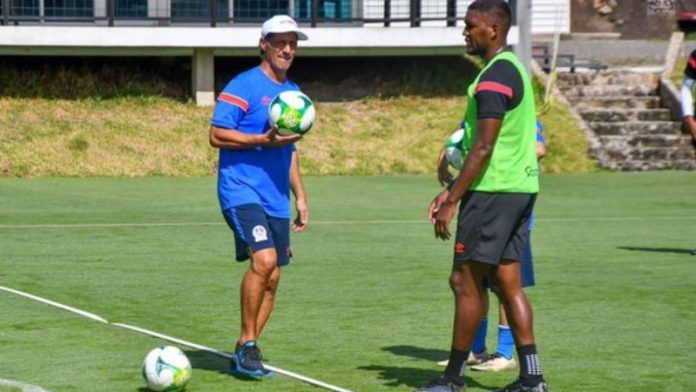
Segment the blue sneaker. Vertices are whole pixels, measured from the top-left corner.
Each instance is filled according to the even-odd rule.
[[[248,341],[242,345],[238,344],[233,355],[230,372],[234,374],[254,378],[264,378],[271,377],[275,374],[273,372],[264,368],[262,361],[262,355],[260,350],[254,341]]]

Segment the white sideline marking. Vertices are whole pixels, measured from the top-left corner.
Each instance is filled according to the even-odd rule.
[[[121,323],[111,323],[114,325],[172,342],[211,353],[231,360],[233,357],[231,354],[208,347],[183,340],[139,327]],[[351,391],[308,377],[292,372],[268,365],[264,363],[264,367],[274,372],[309,383],[313,385],[337,392],[351,392]]]
[[[14,380],[4,379],[0,379],[0,386],[6,386],[19,389],[23,392],[48,392],[47,390],[35,385],[28,384],[19,382]]]
[[[169,227],[192,226],[224,226],[225,222],[190,222],[168,223],[84,223],[62,224],[0,224],[0,229],[21,229],[44,228],[100,228],[123,227]],[[330,221],[312,221],[311,225],[345,225],[368,224],[411,224],[430,223],[426,218],[421,220],[382,220]]]
[[[43,228],[97,228],[102,227],[106,228],[113,227],[156,227],[179,226],[203,226],[223,224],[224,226],[224,222],[213,223],[211,222],[181,222],[177,223],[82,223],[60,224],[4,224],[0,225],[0,229],[20,229]]]
[[[0,285],[0,289],[11,293],[38,301],[55,307],[63,309],[68,311],[91,319],[99,322],[108,324],[108,321],[103,318],[92,313],[88,312],[53,301],[21,291],[9,288]]]
[[[59,228],[100,228],[123,227],[176,227],[199,226],[224,226],[224,222],[195,222],[151,223],[83,223],[61,224],[0,224],[0,229],[29,229],[44,228],[48,229]],[[540,222],[579,222],[590,221],[611,222],[651,220],[652,221],[674,221],[696,220],[696,216],[626,216],[622,217],[539,217],[535,219]],[[360,225],[383,224],[421,224],[430,223],[429,219],[421,219],[417,220],[347,220],[325,221],[311,221],[309,225]]]
[[[107,320],[92,313],[55,302],[44,298],[6,287],[0,285],[0,290],[2,290],[28,298],[59,308],[78,314],[96,321],[124,328],[166,340],[186,346],[201,350],[230,359],[232,359],[232,355],[221,351],[166,335],[153,331],[121,323],[109,323]],[[309,383],[313,385],[337,392],[351,392],[351,391],[308,377],[289,371],[268,365],[264,364],[265,367],[274,372]],[[26,390],[26,392],[48,392],[40,388]],[[4,385],[3,382],[14,382],[11,380],[6,380],[0,379],[0,385]],[[15,387],[20,387],[16,385],[9,385]]]

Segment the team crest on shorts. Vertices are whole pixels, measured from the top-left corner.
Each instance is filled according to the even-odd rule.
[[[256,243],[257,242],[265,241],[268,239],[267,232],[265,227],[261,225],[256,225],[252,230],[252,234]]]

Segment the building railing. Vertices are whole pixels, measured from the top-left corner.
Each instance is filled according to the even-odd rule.
[[[274,14],[290,14],[300,23],[314,27],[320,25],[358,25],[373,24],[386,26],[401,25],[416,27],[433,23],[444,26],[454,26],[463,19],[466,8],[472,0],[0,0],[0,25],[43,24],[86,24],[91,23],[108,26],[121,25],[168,25],[187,24],[211,26],[238,24],[258,24]]]

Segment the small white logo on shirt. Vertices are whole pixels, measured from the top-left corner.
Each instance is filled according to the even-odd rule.
[[[265,241],[268,239],[267,234],[265,227],[261,225],[258,225],[253,228],[252,233],[253,236],[256,243],[257,242]]]

